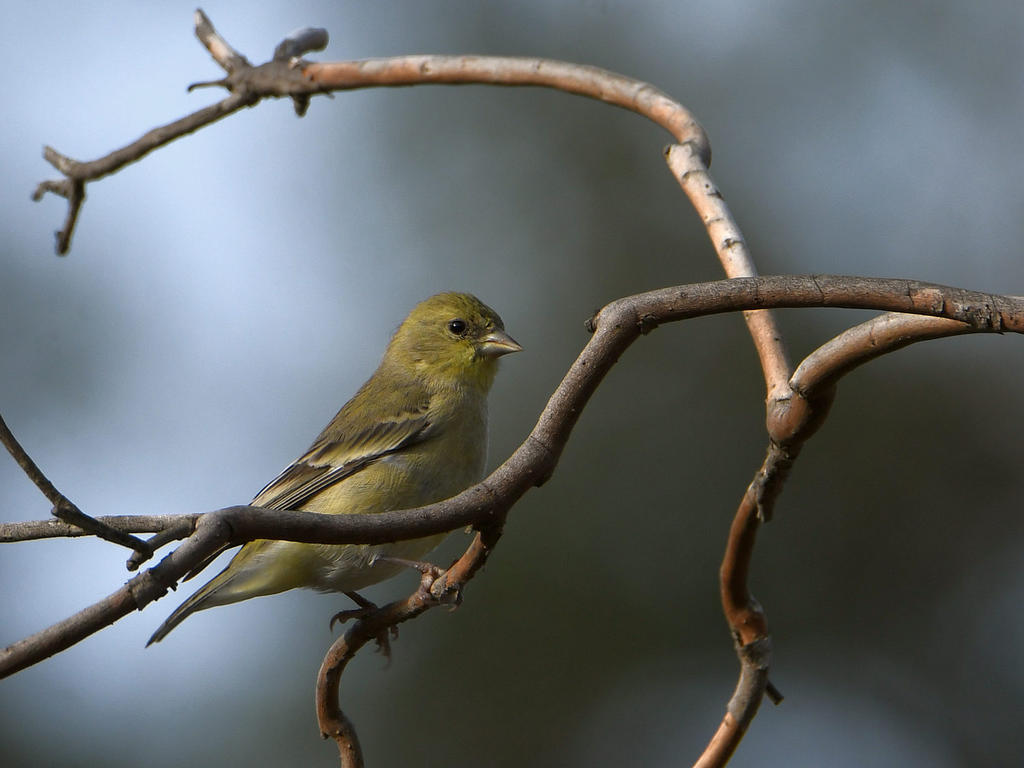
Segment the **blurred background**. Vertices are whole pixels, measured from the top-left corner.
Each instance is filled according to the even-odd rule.
[[[186,513],[244,502],[300,452],[373,369],[391,332],[414,302],[441,289],[471,290],[497,309],[526,351],[505,361],[492,398],[492,467],[522,440],[586,337],[584,319],[621,294],[720,277],[710,244],[660,155],[668,136],[638,116],[576,97],[535,89],[425,87],[364,91],[317,99],[301,121],[285,100],[234,115],[90,187],[69,257],[55,257],[52,234],[66,215],[62,199],[28,200],[37,182],[56,175],[40,156],[44,143],[86,161],[222,96],[184,87],[221,74],[192,35],[193,2],[36,3],[6,4],[0,207],[0,411],[58,488],[91,514]],[[651,82],[690,107],[711,134],[715,175],[765,274],[820,272],[909,277],[993,292],[1024,294],[1024,79],[1024,6],[1016,2],[903,2],[533,0],[513,3],[296,2],[281,5],[210,1],[203,6],[229,43],[258,63],[296,26],[326,26],[332,39],[321,60],[419,53],[529,54],[594,64]],[[628,350],[583,415],[554,478],[513,509],[503,542],[457,612],[434,611],[403,627],[391,666],[365,652],[348,671],[342,696],[372,766],[688,766],[716,728],[739,671],[717,597],[717,569],[732,512],[764,453],[763,383],[740,317],[729,315],[663,327]],[[764,704],[733,766],[993,766],[1017,764],[1022,750],[1024,521],[1020,513],[1021,338],[989,336],[936,341],[886,357],[846,379],[827,425],[807,446],[756,552],[751,588],[766,607],[777,647],[772,678],[787,698],[779,708]],[[335,745],[318,739],[312,685],[343,598],[296,592],[197,614],[155,648],[143,643],[192,585],[50,660],[0,683],[2,766],[337,765]],[[108,594],[124,582],[126,552],[100,541],[58,540],[0,547],[0,646],[24,637]],[[779,316],[795,359],[867,313],[789,310]],[[10,459],[0,456],[0,520],[46,519],[49,506]],[[413,587],[408,575],[367,593],[384,601]],[[457,533],[435,559],[446,563],[467,541]]]

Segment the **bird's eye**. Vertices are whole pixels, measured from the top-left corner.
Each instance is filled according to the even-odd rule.
[[[467,325],[465,321],[461,319],[454,319],[449,321],[447,325],[448,330],[454,335],[461,336],[467,331]]]

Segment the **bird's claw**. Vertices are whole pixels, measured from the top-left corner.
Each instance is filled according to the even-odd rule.
[[[453,611],[462,604],[463,599],[462,588],[462,584],[456,582],[451,584],[445,576],[447,574],[441,574],[429,583],[423,583],[422,586],[430,595],[433,600],[440,604],[448,606],[450,611]]]
[[[360,608],[345,610],[338,612],[331,617],[329,623],[329,629],[333,632],[336,624],[342,624],[348,621],[361,619],[373,610],[373,608],[365,607]]]
[[[446,605],[452,610],[462,604],[462,584],[449,584],[446,578],[447,571],[429,562],[410,560],[387,556],[378,556],[374,562],[383,561],[403,566],[419,571],[421,575],[420,591],[424,598],[434,603]]]
[[[336,624],[342,624],[350,620],[360,620],[378,609],[378,605],[353,592],[345,594],[359,604],[358,608],[340,611],[332,616],[329,622],[329,628],[332,632]],[[391,652],[390,639],[398,639],[398,628],[395,624],[378,632],[375,638],[379,652],[384,656],[389,665],[391,660]]]

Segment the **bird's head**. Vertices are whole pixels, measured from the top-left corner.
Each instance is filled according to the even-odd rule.
[[[499,357],[523,349],[520,345],[505,332],[503,322],[496,312],[471,295],[460,293],[441,293],[425,300],[414,308],[396,331],[388,347],[386,358],[412,371],[416,376],[440,386],[474,386],[486,392],[493,382]]]

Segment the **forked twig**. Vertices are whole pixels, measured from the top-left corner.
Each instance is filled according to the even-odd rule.
[[[150,545],[125,531],[114,527],[84,513],[57,489],[39,468],[19,443],[0,415],[0,440],[21,468],[53,506],[52,514],[61,521],[103,539],[126,547],[148,557],[153,553]]]

